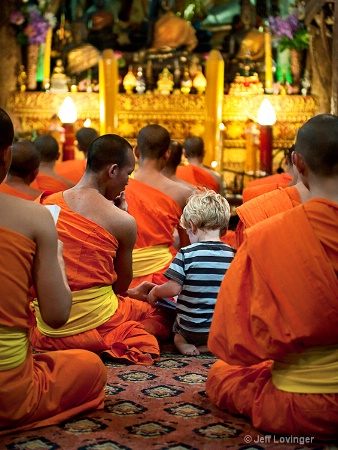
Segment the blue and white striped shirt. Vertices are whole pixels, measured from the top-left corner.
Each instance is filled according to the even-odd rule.
[[[226,272],[235,255],[235,250],[222,242],[208,241],[201,241],[180,249],[164,275],[168,278],[176,281],[182,285],[182,289],[177,300],[177,321],[180,327],[188,331],[197,332],[209,332],[215,305],[220,286]]]

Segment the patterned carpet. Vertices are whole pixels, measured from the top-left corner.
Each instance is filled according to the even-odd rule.
[[[132,365],[128,366],[109,361],[105,362],[108,369],[108,384],[106,388],[105,409],[72,420],[57,426],[47,427],[0,437],[0,449],[37,450],[204,450],[238,449],[242,450],[283,449],[298,449],[329,450],[338,449],[335,444],[329,445],[299,441],[290,444],[287,437],[265,435],[253,429],[248,420],[242,417],[233,416],[219,410],[208,401],[205,392],[205,383],[208,370],[216,359],[209,353],[196,357],[185,357],[177,353],[172,346],[166,346],[163,350],[161,360],[149,367]]]

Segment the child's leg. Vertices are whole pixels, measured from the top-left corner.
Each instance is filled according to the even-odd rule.
[[[176,347],[180,352],[181,353],[186,356],[196,356],[200,354],[200,352],[196,346],[192,344],[189,344],[186,340],[181,334],[177,333],[175,333],[174,338],[174,343]],[[205,347],[207,346],[202,346]]]

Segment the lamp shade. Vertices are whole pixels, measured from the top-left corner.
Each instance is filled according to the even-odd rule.
[[[64,100],[60,107],[58,114],[58,116],[62,123],[75,123],[77,120],[77,112],[76,107],[71,97],[67,96]]]
[[[262,102],[259,108],[257,118],[257,122],[261,125],[274,125],[276,121],[276,114],[274,109],[270,101],[266,98],[262,101]]]

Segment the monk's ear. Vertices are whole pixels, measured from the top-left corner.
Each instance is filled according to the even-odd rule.
[[[163,156],[164,161],[167,162],[170,156],[170,149],[168,149]]]
[[[114,177],[118,169],[118,165],[116,164],[111,164],[113,165],[109,166],[108,172],[109,178],[110,178]]]
[[[140,155],[139,149],[137,143],[134,148],[134,154],[137,159],[139,159]]]
[[[296,167],[299,173],[299,174],[304,175],[304,172],[305,174],[307,167],[304,158],[301,154],[294,151],[292,154],[292,162]]]

